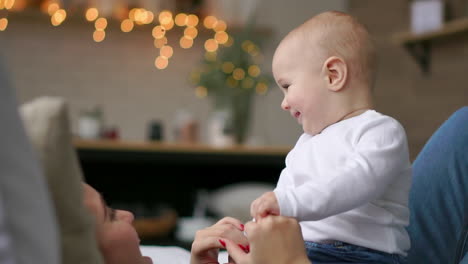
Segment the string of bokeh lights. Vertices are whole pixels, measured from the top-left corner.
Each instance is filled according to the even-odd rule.
[[[135,26],[160,23],[152,28],[152,35],[154,38],[154,46],[159,49],[159,55],[155,60],[155,67],[158,69],[166,69],[175,50],[168,43],[167,32],[174,28],[175,25],[184,28],[183,35],[179,40],[180,47],[184,49],[188,49],[192,47],[195,39],[198,35],[199,16],[192,14],[179,13],[174,17],[172,12],[165,10],[156,15],[152,11],[141,8],[133,8],[128,13],[127,18],[120,15],[121,19],[120,26],[121,31],[127,33],[132,31]],[[203,26],[214,31],[214,36],[206,40],[204,46],[205,50],[212,53],[218,51],[219,45],[232,46],[232,41],[226,31],[227,27],[226,23],[222,20],[218,19],[214,16],[206,16],[203,21]],[[101,42],[105,40],[108,21],[106,17],[101,17],[98,9],[94,7],[86,9],[85,16],[86,20],[94,23],[95,30],[92,37],[95,42]],[[43,1],[40,7],[41,11],[49,15],[51,24],[56,27],[61,25],[67,19],[67,11],[61,7],[58,1]],[[5,9],[9,11],[21,11],[25,6],[25,0],[0,0],[0,10]],[[8,26],[8,17],[0,18],[0,31],[5,31]]]
[[[155,48],[159,49],[159,54],[154,61],[154,65],[157,69],[162,70],[167,68],[169,64],[169,59],[174,55],[174,48],[168,44],[167,33],[176,26],[183,28],[183,34],[179,39],[179,46],[184,49],[190,49],[193,45],[195,40],[199,34],[197,27],[204,27],[214,33],[213,37],[208,39],[204,42],[205,58],[212,61],[216,60],[217,51],[221,45],[228,47],[232,45],[234,41],[232,37],[227,33],[227,26],[226,22],[211,15],[205,17],[202,22],[197,15],[193,14],[179,13],[174,16],[171,11],[164,10],[156,14],[151,11],[144,8],[132,8],[129,12],[126,8],[122,8],[113,15],[120,20],[120,30],[125,33],[133,31],[136,26],[155,24],[151,32],[154,39],[154,44]],[[99,43],[105,40],[108,21],[106,17],[102,16],[96,7],[91,7],[85,10],[84,16],[87,21],[94,24],[94,31],[92,37],[95,42]],[[58,0],[49,0],[41,2],[40,9],[43,13],[50,15],[50,23],[56,27],[62,25],[67,18],[67,11],[63,8]],[[18,12],[24,10],[27,6],[27,0],[0,0],[0,12],[4,9],[8,12]],[[225,62],[221,65],[224,73],[232,73],[232,78],[226,80],[239,81],[247,77],[243,69],[235,67],[232,62]],[[256,59],[261,57],[259,49],[253,42],[247,40],[242,43],[242,49]],[[257,77],[260,73],[260,68],[256,65],[251,65],[248,70],[248,76]],[[0,19],[0,31],[6,31],[9,21],[6,16]],[[264,94],[268,86],[264,83],[259,83],[256,88],[258,94]],[[206,88],[201,87],[197,87],[196,94],[199,97],[206,97],[207,93]]]

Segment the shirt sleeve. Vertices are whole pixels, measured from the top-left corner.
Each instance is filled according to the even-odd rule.
[[[344,161],[342,166],[328,172],[327,182],[318,184],[312,180],[297,186],[291,184],[277,187],[274,191],[278,201],[281,215],[294,217],[300,221],[315,221],[353,209],[363,205],[368,202],[377,198],[383,194],[394,179],[410,166],[406,136],[404,130],[398,122],[393,120],[376,129],[372,129],[362,134],[357,143],[354,152]]]

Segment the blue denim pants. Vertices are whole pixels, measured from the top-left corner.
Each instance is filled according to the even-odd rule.
[[[330,243],[318,243],[306,241],[305,244],[307,254],[309,259],[314,264],[320,264],[324,263],[331,264],[349,263],[372,264],[407,264],[405,257],[395,254],[390,254],[342,242],[337,241]]]
[[[457,264],[461,263],[468,264],[468,107],[463,107],[454,113],[433,135],[426,144],[413,164],[413,184],[411,188],[409,203],[410,213],[410,225],[407,229],[411,239],[411,248],[408,253],[408,263],[413,264],[425,263],[432,264]]]

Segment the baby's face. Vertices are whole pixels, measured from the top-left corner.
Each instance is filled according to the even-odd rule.
[[[327,125],[327,99],[326,78],[322,72],[322,62],[320,56],[309,51],[315,47],[307,47],[299,37],[289,37],[280,44],[275,53],[272,67],[275,80],[284,94],[284,98],[281,104],[282,109],[289,112],[303,128],[304,132],[313,135],[320,133]]]

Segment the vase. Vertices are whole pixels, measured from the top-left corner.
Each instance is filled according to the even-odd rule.
[[[245,143],[247,137],[251,114],[252,93],[237,93],[239,94],[219,95],[213,98],[214,100],[214,109],[211,122],[210,132],[210,137],[216,137],[212,138],[212,142],[216,142],[215,145],[227,145],[232,143],[240,145]]]

